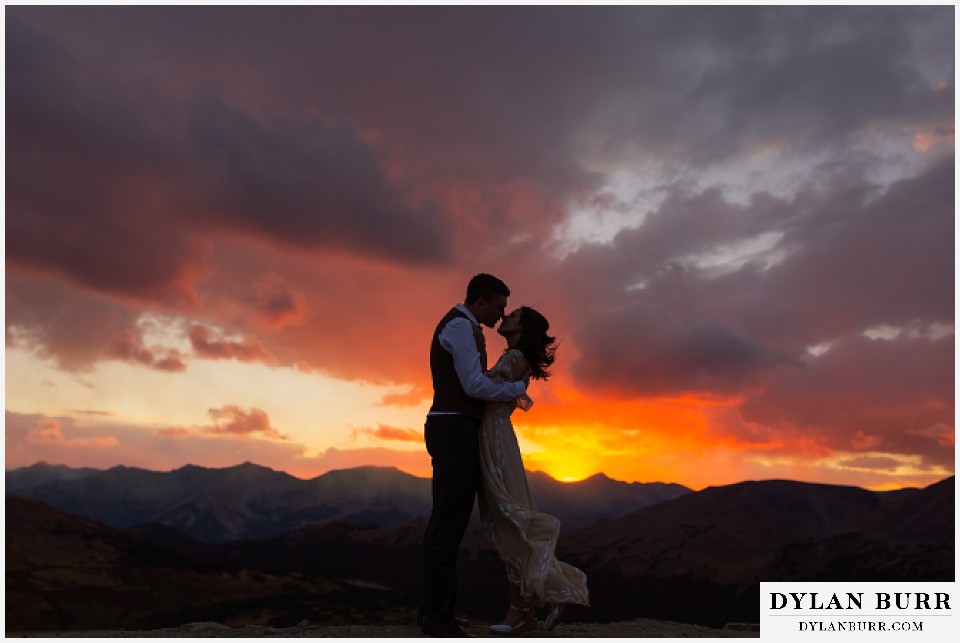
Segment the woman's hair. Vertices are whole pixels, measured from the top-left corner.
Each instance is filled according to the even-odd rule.
[[[530,307],[522,306],[520,318],[521,335],[517,343],[513,348],[521,351],[530,365],[532,378],[545,380],[550,376],[550,372],[546,370],[555,361],[555,338],[547,334],[549,323],[545,317]]]

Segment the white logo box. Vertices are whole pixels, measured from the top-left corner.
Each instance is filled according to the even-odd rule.
[[[955,582],[914,582],[894,583],[872,582],[761,582],[760,589],[761,640],[785,642],[816,639],[821,641],[842,640],[872,641],[894,637],[910,641],[938,641],[953,640],[957,624],[953,614],[960,601]]]

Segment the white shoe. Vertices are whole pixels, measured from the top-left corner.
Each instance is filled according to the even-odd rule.
[[[560,621],[563,613],[564,605],[563,603],[557,603],[547,616],[544,622],[545,627],[548,631],[553,629]]]
[[[518,624],[513,626],[506,624],[495,624],[490,626],[489,631],[494,634],[501,635],[512,636],[535,630],[538,626],[536,619],[522,621]],[[511,605],[509,609],[524,613],[532,612],[532,607],[523,608]]]

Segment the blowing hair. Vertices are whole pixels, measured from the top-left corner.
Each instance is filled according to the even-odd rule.
[[[531,378],[545,380],[552,374],[546,369],[555,362],[556,339],[548,334],[549,323],[545,317],[530,307],[522,306],[520,318],[521,334],[519,339],[513,348],[521,351],[531,367]]]

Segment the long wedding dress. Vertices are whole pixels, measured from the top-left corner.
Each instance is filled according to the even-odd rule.
[[[556,559],[555,551],[561,523],[555,517],[538,511],[529,490],[520,450],[510,417],[517,406],[516,402],[487,402],[480,434],[480,453],[482,488],[478,495],[480,518],[485,535],[495,546],[505,565],[510,582],[519,586],[521,596],[532,603],[542,606],[549,603],[589,605],[589,596],[585,574],[577,568]],[[520,380],[529,367],[521,351],[509,349],[486,375],[498,381]]]

